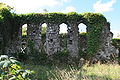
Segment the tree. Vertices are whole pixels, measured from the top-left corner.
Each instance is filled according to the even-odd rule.
[[[8,5],[4,3],[0,2],[0,9],[5,8],[9,9],[10,10],[14,9]]]
[[[43,9],[44,13],[47,13],[49,11],[47,9]]]
[[[120,38],[120,33],[119,34],[118,32],[117,37]]]

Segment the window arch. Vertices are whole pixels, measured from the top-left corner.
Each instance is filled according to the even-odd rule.
[[[44,45],[46,41],[46,35],[47,27],[47,23],[43,23],[41,26],[41,30],[40,28],[41,32],[40,31],[42,43]]]
[[[85,57],[86,54],[85,54],[87,50],[87,35],[86,37],[87,31],[87,26],[85,24],[81,23],[78,25],[79,33],[79,42],[78,40],[79,44],[78,42],[79,46],[79,52],[81,57]]]
[[[25,25],[22,25],[22,36],[26,36],[27,34],[27,24],[23,24]]]
[[[85,24],[81,23],[78,25],[79,31],[79,33],[86,33],[87,31],[86,27],[87,29],[87,26]]]
[[[60,45],[63,50],[67,48],[67,38],[68,30],[67,32],[68,28],[67,24],[63,23],[62,22],[59,26],[59,33]]]

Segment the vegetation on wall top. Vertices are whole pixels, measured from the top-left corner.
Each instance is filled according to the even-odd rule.
[[[80,23],[82,22],[85,23],[83,22],[88,23],[94,23],[92,24],[106,22],[106,18],[101,14],[97,13],[87,13],[79,14],[75,12],[71,12],[66,14],[58,12],[55,12],[51,13],[36,13],[24,14],[20,14],[15,17],[15,20],[16,18],[18,22],[20,19],[21,22],[28,23],[53,23],[58,24],[70,22],[79,22]]]

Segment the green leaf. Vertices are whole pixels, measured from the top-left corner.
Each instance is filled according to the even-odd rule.
[[[15,80],[16,78],[17,77],[13,75],[14,76],[8,79],[10,80]]]
[[[5,62],[6,61],[1,61],[0,63],[0,67],[4,67],[3,66]]]
[[[21,63],[19,61],[12,59],[9,60],[14,64],[20,65]]]
[[[2,76],[1,78],[0,76],[0,80],[3,80]]]
[[[0,61],[8,59],[8,56],[6,55],[1,55],[0,57]]]
[[[5,61],[5,62],[3,66],[3,68],[7,67],[12,63],[10,61],[6,60]]]
[[[22,75],[23,78],[27,78],[26,77],[28,73],[24,72]]]
[[[20,72],[24,72],[26,70],[21,69],[16,71],[19,75]]]
[[[13,57],[8,58],[10,59],[14,59],[15,60],[17,58]]]

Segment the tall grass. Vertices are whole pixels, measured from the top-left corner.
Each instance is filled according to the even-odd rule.
[[[36,65],[24,65],[24,68],[28,68],[33,70],[37,73],[36,74],[35,76],[36,80],[120,80],[120,66],[116,64],[97,64],[87,67],[89,66],[85,65],[81,68],[76,66],[65,65],[61,65],[57,66],[56,65],[52,66],[48,65],[44,66]]]

